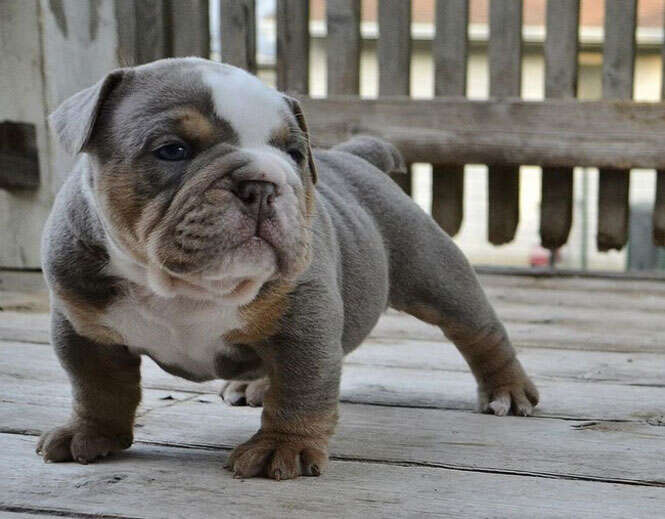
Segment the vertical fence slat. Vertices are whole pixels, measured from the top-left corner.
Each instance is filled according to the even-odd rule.
[[[172,44],[171,55],[176,57],[197,56],[209,58],[210,52],[209,9],[209,0],[170,0],[170,7],[169,11],[171,31],[172,31],[171,40]]]
[[[665,246],[665,170],[658,170],[656,182],[656,194],[653,212],[653,239],[655,244],[659,246]],[[665,99],[665,43],[661,47],[662,66],[661,99]]]
[[[496,98],[519,96],[521,83],[521,48],[522,0],[491,0],[490,5],[490,37],[489,42],[490,96]],[[519,166],[489,165],[488,239],[492,244],[499,245],[511,241],[514,237],[519,220]]]
[[[433,52],[435,72],[434,96],[464,96],[466,92],[469,5],[467,0],[436,0],[436,31]],[[463,219],[464,177],[464,167],[459,165],[446,165],[434,164],[432,183],[432,216],[449,235],[454,236],[459,230]]]
[[[220,0],[221,57],[223,62],[239,67],[254,73],[256,72],[256,27],[255,4],[254,0]]]
[[[279,90],[300,94],[307,94],[309,90],[309,0],[277,0],[276,10],[277,28],[277,86]]]
[[[635,52],[635,37],[637,0],[606,0],[605,9],[603,64],[603,97],[607,99],[632,98]],[[613,169],[601,169],[599,173],[597,246],[599,251],[620,250],[627,243],[628,237],[629,207],[629,170]]]
[[[377,50],[379,71],[379,96],[402,95],[409,95],[410,91],[411,27],[411,0],[381,0],[378,5],[379,37]],[[407,194],[411,195],[411,188],[412,176],[410,171],[406,174],[396,174],[391,177],[398,183]]]
[[[545,97],[550,98],[576,98],[577,82],[577,64],[580,0],[547,0],[547,24],[545,48]],[[542,179],[540,221],[540,234],[543,247],[554,250],[564,245],[567,241],[572,223],[573,207],[573,168],[542,168]]]
[[[360,51],[361,42],[360,27],[360,0],[327,0],[326,5],[327,37],[327,95],[357,95],[359,91]]]
[[[169,18],[169,8],[165,0],[143,0],[139,2],[132,0],[114,0],[115,15],[118,21],[118,59],[121,65],[132,66],[141,64],[170,56],[171,51],[171,44],[167,29]]]
[[[170,56],[170,44],[166,28],[168,21],[168,6],[164,0],[145,0],[135,3],[136,9],[136,64],[145,63]]]

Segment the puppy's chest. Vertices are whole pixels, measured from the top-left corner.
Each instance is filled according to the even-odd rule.
[[[110,327],[123,337],[125,345],[134,353],[148,355],[164,367],[171,368],[200,379],[216,378],[215,359],[227,345],[223,336],[230,331],[242,327],[243,323],[237,309],[207,302],[200,302],[178,297],[174,298],[164,298],[152,295],[148,296],[135,293],[131,293],[107,307],[104,319],[105,325]]]

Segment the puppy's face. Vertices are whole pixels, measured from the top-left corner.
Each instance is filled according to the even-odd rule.
[[[92,94],[91,123],[83,130],[89,133],[79,143],[66,123],[73,113],[54,114],[54,124],[66,144],[68,138],[90,155],[93,166],[92,194],[114,246],[147,269],[150,286],[161,295],[180,294],[206,298],[215,297],[241,304],[251,300],[266,281],[277,278],[295,279],[308,264],[315,174],[306,127],[297,102],[284,96],[238,68],[198,59],[188,58],[156,62],[150,65],[113,72]],[[71,98],[59,111],[66,110]]]

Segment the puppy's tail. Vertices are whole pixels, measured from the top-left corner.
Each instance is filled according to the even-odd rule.
[[[358,135],[353,137],[349,140],[333,147],[332,150],[341,151],[353,154],[362,158],[369,162],[382,171],[388,174],[393,174],[398,173],[405,174],[407,170],[404,160],[400,152],[391,144],[379,138],[366,135]]]

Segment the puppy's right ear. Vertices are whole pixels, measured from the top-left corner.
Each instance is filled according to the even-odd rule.
[[[110,93],[120,82],[125,72],[123,69],[116,69],[96,84],[77,93],[65,100],[49,117],[50,126],[57,135],[59,140],[68,152],[76,154],[84,150],[89,142],[94,130],[95,123],[103,103]]]

